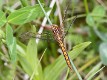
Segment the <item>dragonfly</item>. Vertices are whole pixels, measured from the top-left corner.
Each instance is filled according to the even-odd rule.
[[[62,51],[66,62],[70,70],[72,71],[72,67],[69,56],[68,55],[67,51],[64,45],[63,38],[64,40],[64,35],[63,37],[61,28],[56,25],[52,25],[51,28],[54,35],[55,40],[58,42],[60,47]]]
[[[58,25],[54,24],[50,26],[52,28],[50,29],[52,31],[54,38],[58,43],[62,51],[62,52],[64,56],[66,63],[68,66],[71,72],[72,72],[72,65],[71,65],[70,59],[67,51],[64,44],[64,38],[65,38],[65,36],[68,34],[68,31],[70,27],[68,27],[68,29],[67,29],[66,33],[63,33],[64,32],[61,27],[59,27]],[[32,32],[28,32],[23,35],[22,36],[23,39],[24,37],[27,38],[28,37],[29,38],[29,37],[34,37],[35,38],[36,35],[37,35],[32,33]],[[48,33],[48,37],[47,38],[42,38],[42,35],[40,39],[43,39],[43,40],[53,40],[53,38],[48,38],[48,37],[51,37],[49,36],[50,34]],[[70,26],[73,24],[77,16],[73,20]],[[36,37],[36,38],[39,38],[39,37]],[[39,35],[41,35],[40,33]],[[43,36],[44,37],[44,35]],[[45,33],[46,34],[46,33]],[[38,34],[37,34],[38,35]],[[46,36],[46,35],[45,35]]]
[[[55,40],[58,42],[61,49],[63,53],[66,63],[68,66],[71,72],[72,72],[72,67],[69,56],[64,44],[64,39],[65,37],[68,33],[68,31],[71,26],[74,22],[76,20],[77,16],[73,19],[73,20],[69,27],[68,28],[67,32],[65,34],[64,31],[63,29],[65,29],[61,26],[60,28],[59,26],[54,24],[55,25],[51,25],[51,29],[53,33]]]
[[[61,49],[66,62],[66,63],[68,66],[71,72],[72,72],[72,67],[69,56],[64,44],[64,39],[65,37],[68,33],[69,29],[72,25],[76,19],[78,17],[76,16],[73,20],[72,22],[65,33],[64,34],[64,29],[63,31],[62,27],[60,27],[57,25],[56,24],[50,25],[50,29],[48,30],[51,30],[53,34],[54,38],[53,40],[53,38],[48,38],[51,36],[52,37],[50,33],[46,33],[42,35],[37,33],[37,34],[31,32],[27,32],[21,35],[21,38],[27,39],[32,38],[36,38],[44,40],[49,40],[54,41],[54,39],[55,39],[55,42],[56,40],[59,45]],[[36,35],[41,35],[41,37],[37,37]],[[47,35],[47,39],[46,37]]]
[[[72,72],[72,65],[71,65],[70,59],[64,44],[64,39],[66,35],[68,34],[68,31],[71,26],[74,22],[76,20],[77,16],[73,20],[69,27],[68,27],[68,29],[66,33],[64,33],[63,23],[62,26],[59,27],[58,25],[54,24],[53,25],[50,25],[50,29],[52,31],[55,40],[57,41],[62,51],[63,54],[67,65],[67,64],[70,70]],[[66,16],[65,16],[66,13],[69,5],[67,7],[64,14],[64,16],[62,22],[64,22],[64,20]],[[29,31],[28,33],[27,32],[25,36],[28,36]],[[35,34],[36,38],[41,38],[36,36]],[[34,37],[31,35],[31,33],[30,33],[30,36]],[[37,34],[37,35],[41,35],[41,34]],[[34,35],[34,34],[33,34]],[[42,36],[41,37],[42,37]],[[46,39],[46,38],[45,39]]]

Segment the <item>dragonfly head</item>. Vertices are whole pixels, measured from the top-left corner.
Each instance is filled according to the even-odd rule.
[[[59,33],[59,29],[58,25],[53,24],[51,27],[52,32],[55,34],[55,33]]]

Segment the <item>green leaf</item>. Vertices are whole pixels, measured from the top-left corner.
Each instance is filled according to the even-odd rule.
[[[107,42],[102,42],[104,43],[101,43],[99,48],[100,56],[101,60],[104,65],[107,65]]]
[[[90,26],[94,26],[95,24],[93,17],[89,14],[86,16],[86,23]]]
[[[96,6],[93,10],[91,14],[91,15],[95,15],[93,16],[95,21],[101,20],[101,17],[102,19],[105,15],[106,11],[103,6]]]
[[[7,24],[6,29],[6,42],[9,50],[9,54],[12,62],[15,62],[16,60],[16,55],[17,57],[16,50],[16,40],[13,36],[13,31],[10,25]]]
[[[67,68],[67,65],[64,59],[63,55],[62,55],[57,59],[56,60],[56,61],[49,66],[45,68],[44,73],[45,79],[43,80],[57,80],[57,79],[64,69]],[[76,58],[86,47],[91,43],[89,42],[85,42],[80,44],[75,46],[72,51],[69,52],[69,56],[70,56],[72,60]],[[48,71],[48,75],[47,73]],[[57,75],[56,76],[56,74],[57,74]]]
[[[103,33],[99,31],[98,31],[96,27],[93,27],[94,30],[97,36],[103,41],[107,42],[107,33]]]
[[[101,72],[100,68],[102,64],[100,61],[96,66],[94,66],[92,70],[86,75],[89,76],[85,79],[88,80],[93,80],[93,78],[100,70]]]
[[[5,34],[3,30],[1,28],[0,30],[0,39],[5,38]]]
[[[12,62],[15,62],[17,57],[16,48],[16,38],[14,36],[12,46],[10,48],[11,52],[10,53],[10,57]]]
[[[11,45],[13,42],[13,31],[10,25],[8,24],[7,23],[6,30],[6,42],[8,46],[12,46]]]
[[[42,17],[44,15],[42,10],[41,9],[39,5],[34,5],[36,6],[28,6],[15,11],[10,14],[7,19],[9,23],[16,24],[17,25],[21,25],[36,19],[37,18]]]
[[[5,15],[6,14],[2,11],[0,11],[0,29],[7,21]]]
[[[34,73],[36,73],[34,75],[34,78],[32,79],[37,80],[43,80],[43,77],[42,68],[39,62],[37,55],[37,47],[36,43],[34,39],[31,39],[29,42],[27,47],[25,56],[23,56],[19,55],[18,57],[21,64],[26,73],[30,76]],[[24,53],[20,53],[18,54],[22,54]],[[36,72],[34,72],[34,71],[35,71]]]
[[[94,26],[95,25],[95,21],[99,21],[105,16],[106,12],[107,11],[103,8],[105,7],[100,6],[96,6],[93,10],[92,13],[89,13],[86,18],[86,21],[89,26]]]

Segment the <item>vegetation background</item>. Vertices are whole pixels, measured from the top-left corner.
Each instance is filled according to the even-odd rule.
[[[47,20],[47,18],[43,18],[47,16],[45,15],[44,15],[43,11],[40,6],[39,0],[4,0],[0,0],[0,80],[32,80],[87,80],[107,80],[107,66],[106,68],[107,62],[107,15],[107,1],[105,0],[40,0],[42,4],[42,6],[46,12],[51,11],[49,15],[52,24],[55,24],[60,25],[63,20],[64,15],[65,17],[64,22],[63,22],[65,31],[69,28],[68,33],[65,38],[65,42],[64,42],[68,52],[71,60],[73,61],[72,65],[75,65],[72,72],[70,72],[66,64],[60,48],[57,42],[53,40],[53,36],[54,37],[49,30],[45,30],[45,28],[42,32],[43,27],[40,25],[44,26],[49,25],[51,26]],[[42,33],[41,40],[40,39],[38,43],[36,43],[37,38],[30,38],[32,37],[31,32],[36,33],[38,33],[36,32]],[[73,21],[76,15],[77,17],[76,19],[73,23]],[[26,35],[22,36],[24,32]],[[26,34],[27,31],[30,35]],[[70,28],[68,27],[71,26]]]

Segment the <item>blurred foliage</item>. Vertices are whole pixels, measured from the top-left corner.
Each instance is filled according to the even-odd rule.
[[[43,35],[45,35],[46,39],[47,40],[40,40],[38,44],[36,44],[35,39],[36,38],[31,38],[27,40],[26,41],[27,36],[25,36],[26,38],[20,36],[27,31],[37,33],[42,23],[43,18],[45,17],[43,12],[41,8],[36,0],[0,0],[0,80],[32,80],[65,80],[78,80],[78,77],[76,77],[76,72],[72,71],[72,73],[66,70],[68,69],[64,59],[63,55],[59,55],[62,53],[60,48],[56,41],[52,41],[47,38],[53,38],[52,32],[48,30],[44,30]],[[65,31],[69,28],[68,33],[65,38],[65,45],[68,51],[70,57],[73,61],[73,62],[83,79],[88,80],[107,80],[107,48],[107,18],[107,1],[105,0],[58,0],[60,4],[59,6],[60,6],[62,16],[65,16],[65,19],[63,23],[64,25]],[[50,19],[53,24],[55,24],[60,25],[59,17],[57,9],[59,7],[55,4],[50,15]],[[47,6],[49,6],[52,0],[40,0],[45,11],[49,11],[51,9]],[[68,27],[70,26],[75,16],[77,16],[76,20],[70,28]],[[66,15],[65,13],[64,15],[65,8],[66,10],[67,5],[69,5],[67,9]],[[48,21],[46,25],[49,25]],[[44,34],[49,33],[46,35]]]

